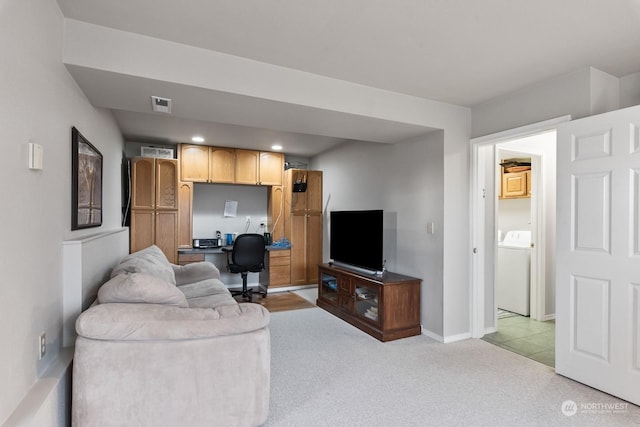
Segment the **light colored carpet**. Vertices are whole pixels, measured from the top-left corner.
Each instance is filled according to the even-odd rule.
[[[382,343],[319,308],[273,313],[271,317],[272,351],[271,395],[270,414],[266,426],[530,426],[578,425],[583,426],[621,426],[640,425],[640,408],[560,376],[547,366],[476,339],[447,344],[442,344],[423,336]],[[570,418],[562,413],[561,406],[568,399],[578,404],[578,412]],[[623,406],[616,412],[601,410],[590,413],[585,408],[615,403]]]

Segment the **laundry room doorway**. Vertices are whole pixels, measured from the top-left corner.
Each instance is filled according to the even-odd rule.
[[[473,274],[472,335],[548,365],[554,366],[555,320],[555,162],[556,142],[555,127],[569,118],[560,118],[554,120],[472,140],[472,197],[473,201],[472,214],[474,253],[472,269]]]

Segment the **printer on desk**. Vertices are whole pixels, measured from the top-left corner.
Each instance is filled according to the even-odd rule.
[[[193,239],[193,248],[196,249],[203,249],[218,248],[222,246],[223,246],[222,242],[220,238],[209,238],[205,239]]]

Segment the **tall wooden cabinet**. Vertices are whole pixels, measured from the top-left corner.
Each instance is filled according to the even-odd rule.
[[[193,233],[192,214],[193,191],[194,183],[190,182],[179,182],[178,187],[178,248],[191,248],[192,246]]]
[[[287,169],[285,175],[283,192],[284,200],[284,235],[292,243],[291,254],[291,285],[300,285],[316,283],[318,276],[318,266],[322,261],[322,229],[323,225],[322,208],[322,171],[313,171],[297,169]]]
[[[177,259],[178,231],[178,160],[157,158],[135,157],[132,161],[132,193],[130,234],[130,251],[134,252],[155,244],[165,253],[170,262],[175,263]]]

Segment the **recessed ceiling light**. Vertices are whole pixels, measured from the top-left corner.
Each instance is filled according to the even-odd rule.
[[[282,145],[278,144],[273,144],[271,148],[274,150],[281,150],[283,149]]]
[[[192,137],[192,139],[193,142],[199,142],[197,143],[203,142],[206,140],[201,136],[196,136]]]

